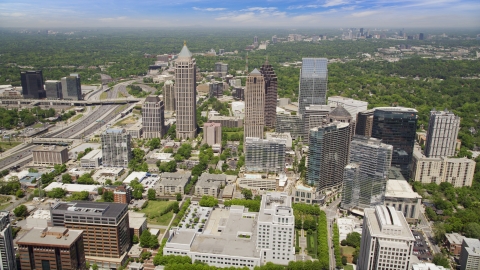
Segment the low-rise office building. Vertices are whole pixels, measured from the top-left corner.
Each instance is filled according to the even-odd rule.
[[[205,196],[203,195],[212,196],[216,198],[217,198],[220,192],[220,189],[224,187],[226,184],[226,175],[224,174],[215,174],[203,173],[198,180],[195,186],[195,195],[198,196]]]
[[[158,181],[155,187],[156,192],[157,196],[175,195],[177,193],[184,194],[185,188],[191,179],[191,173],[165,173],[160,174],[160,181]]]
[[[81,163],[81,167],[88,168],[95,168],[99,167],[102,163],[102,150],[100,149],[97,149],[90,151],[88,154],[81,158],[80,163]]]
[[[460,269],[463,270],[476,270],[480,269],[480,240],[472,238],[464,238],[463,240],[461,252],[460,257]]]
[[[208,122],[213,123],[220,123],[222,127],[233,128],[239,128],[243,127],[243,119],[239,117],[220,116],[214,115],[216,116],[211,116],[208,120]]]
[[[317,204],[323,204],[325,200],[325,195],[317,193],[315,187],[313,187],[304,185],[301,183],[297,183],[293,189],[292,188],[292,193],[294,200],[295,203]]]
[[[137,236],[139,240],[143,231],[147,230],[147,220],[144,213],[129,211],[129,226],[130,234],[133,238],[133,235]]]
[[[421,205],[421,201],[422,197],[416,192],[414,192],[412,188],[406,180],[388,180],[386,186],[385,199],[384,204],[387,206],[392,206],[398,211],[402,212],[404,216],[408,222],[413,223],[418,221]]]
[[[19,248],[21,269],[25,270],[46,269],[86,269],[86,261],[84,249],[83,231],[70,229],[62,227],[48,227],[46,228],[33,228],[17,241]]]
[[[412,270],[447,270],[447,268],[445,268],[442,266],[436,265],[432,263],[413,263],[411,269]]]
[[[63,164],[68,161],[68,150],[66,147],[62,147],[53,145],[54,146],[39,146],[35,148],[32,152],[33,157],[33,161],[35,165],[50,165]]]
[[[457,233],[446,233],[445,236],[446,241],[445,241],[447,248],[452,255],[456,256],[460,255],[462,248],[463,238],[465,237]]]

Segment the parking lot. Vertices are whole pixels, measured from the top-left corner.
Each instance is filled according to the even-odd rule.
[[[413,253],[419,260],[427,262],[431,262],[433,258],[433,256],[429,247],[426,242],[423,234],[419,231],[412,231],[413,236],[415,237],[415,241],[413,251]]]

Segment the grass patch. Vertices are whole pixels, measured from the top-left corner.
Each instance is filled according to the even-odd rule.
[[[164,225],[164,226],[168,225],[173,216],[173,212],[172,211],[168,213],[161,216],[158,214],[160,213],[170,205],[174,203],[172,200],[172,202],[168,201],[149,201],[147,207],[139,211],[146,214],[147,218],[147,222],[152,224],[159,225]]]
[[[9,142],[7,141],[5,142],[0,142],[0,149],[1,147],[2,151],[4,151],[8,150],[20,144],[21,144],[21,142],[13,141]]]
[[[117,98],[125,98],[126,97],[123,93],[119,91],[117,95]]]
[[[124,104],[124,105],[119,106],[121,107],[116,108],[114,112],[116,113],[114,114],[117,114],[121,112],[126,109],[129,105],[128,104]]]
[[[3,210],[9,206],[10,204],[11,197],[9,196],[0,196],[0,210]]]
[[[353,255],[355,251],[355,248],[348,246],[342,246],[340,247],[341,253],[341,255],[346,257],[348,262],[352,263],[353,261]]]
[[[306,235],[307,241],[307,251],[310,256],[315,259],[317,258],[318,251],[317,234],[318,233],[314,232],[313,233],[309,235],[309,234]]]
[[[37,124],[33,125],[33,128],[42,128],[44,125],[44,123],[35,123]]]
[[[77,114],[79,115],[75,115],[75,116],[71,118],[71,122],[73,122],[81,118],[82,116],[83,118],[83,114]]]
[[[101,92],[100,99],[101,100],[107,99],[108,93],[107,92],[103,92],[102,94]]]
[[[114,126],[122,126],[128,124],[132,124],[136,122],[137,121],[134,117],[130,116],[130,117],[124,119],[114,124]]]
[[[342,267],[344,268],[342,269],[347,270],[354,270],[353,266],[352,265],[348,265],[348,264]]]

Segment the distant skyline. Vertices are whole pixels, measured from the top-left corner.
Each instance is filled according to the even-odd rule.
[[[174,26],[187,27],[192,26],[215,27],[313,27],[321,28],[336,27],[450,27],[480,27],[480,2],[476,0],[335,0],[307,1],[277,0],[240,0],[236,1],[186,0],[176,0],[172,1],[158,0],[133,1],[129,0],[115,1],[92,0],[70,1],[59,1],[3,0],[0,4],[0,27],[170,27]]]

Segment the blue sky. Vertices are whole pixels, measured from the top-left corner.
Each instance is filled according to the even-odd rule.
[[[480,27],[480,0],[326,0],[314,1],[270,0],[240,0],[236,1],[226,0],[171,0],[141,1],[125,0],[121,1],[87,0],[68,1],[50,0],[0,0],[0,27],[97,27],[101,26],[110,27],[202,26],[207,27],[215,26],[220,27],[313,27],[317,28],[344,27]]]

